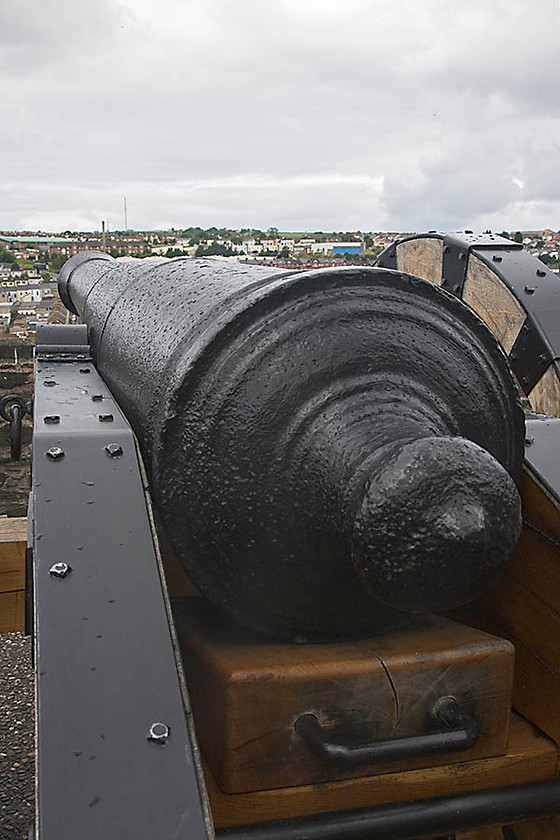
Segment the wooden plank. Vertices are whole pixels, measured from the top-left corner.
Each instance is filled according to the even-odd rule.
[[[503,626],[493,614],[479,608],[477,603],[453,611],[454,617],[487,631],[508,638],[514,644],[516,653],[513,694],[513,708],[532,721],[559,745],[560,743],[560,721],[558,713],[560,706],[560,674],[540,658],[539,653],[529,649],[522,639],[523,627],[518,634]]]
[[[373,806],[386,803],[448,795],[482,789],[542,780],[555,776],[557,769],[557,753],[555,745],[521,717],[513,715],[508,755],[450,765],[373,777],[366,777],[327,783],[240,794],[226,794],[219,790],[208,768],[205,773],[213,816],[217,828],[344,810]]]
[[[421,277],[436,285],[441,285],[442,277],[443,243],[441,239],[426,237],[416,239],[403,242],[397,246],[397,266],[398,270]]]
[[[0,632],[15,632],[24,630],[25,616],[25,593],[21,590],[13,592],[8,592],[0,593]]]
[[[532,820],[524,823],[520,823],[513,826],[513,830],[516,840],[560,840],[560,818],[555,817],[537,820]]]
[[[469,257],[462,299],[469,306],[481,317],[494,334],[506,352],[510,352],[524,322],[526,318],[526,312],[513,294],[495,273],[473,253]]]
[[[526,472],[522,486],[524,526],[518,547],[507,570],[490,592],[472,604],[451,612],[453,618],[509,639],[515,646],[516,652],[513,697],[513,707],[531,720],[560,745],[560,600],[560,514],[557,507],[532,477]]]
[[[534,411],[553,416],[560,417],[560,379],[557,368],[557,363],[553,362],[529,394],[528,398]]]
[[[192,703],[200,746],[221,788],[229,793],[322,782],[359,775],[368,775],[449,763],[450,756],[426,756],[407,761],[351,767],[320,761],[294,733],[294,721],[301,715],[312,711],[334,738],[354,743],[425,733],[427,723],[440,696],[453,696],[479,720],[480,734],[477,744],[456,760],[474,759],[506,752],[513,672],[513,649],[508,642],[432,615],[417,619],[412,626],[380,637],[338,644],[302,645],[268,642],[230,625],[197,597],[174,605],[175,620],[187,666]]]
[[[27,520],[24,516],[20,518],[0,518],[0,593],[13,591],[25,588],[25,557],[27,542]]]
[[[531,473],[525,470],[522,479],[521,491],[524,522],[546,535],[552,540],[560,544],[560,511],[557,500],[553,498],[548,493]]]
[[[459,833],[455,835],[455,840],[504,840],[504,836],[501,827],[490,827],[479,829],[465,833]]]

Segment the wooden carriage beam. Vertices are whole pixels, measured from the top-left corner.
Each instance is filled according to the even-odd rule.
[[[12,632],[24,630],[25,612],[25,562],[27,542],[27,521],[25,517],[14,518],[2,517],[0,521],[0,632]]]

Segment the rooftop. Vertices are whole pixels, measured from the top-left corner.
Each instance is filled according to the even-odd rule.
[[[18,244],[31,244],[35,243],[46,244],[69,243],[73,241],[64,237],[47,237],[39,236],[35,237],[31,236],[13,236],[0,234],[0,241],[6,241]]]

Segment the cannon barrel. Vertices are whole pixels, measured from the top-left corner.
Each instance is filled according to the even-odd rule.
[[[520,530],[520,503],[516,487],[523,459],[524,420],[506,358],[489,330],[463,303],[427,282],[390,269],[340,268],[299,272],[187,258],[161,263],[121,263],[100,252],[85,252],[66,262],[58,279],[63,302],[87,324],[95,363],[133,426],[141,446],[156,503],[174,550],[197,587],[239,622],[269,636],[297,641],[341,639],[382,631],[407,621],[412,613],[445,609],[472,599],[498,576],[514,547]]]

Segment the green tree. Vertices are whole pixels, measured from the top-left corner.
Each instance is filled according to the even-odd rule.
[[[210,256],[214,255],[227,256],[231,256],[235,253],[232,249],[217,242],[212,242],[210,246],[206,247],[199,245],[195,252],[195,256]]]
[[[50,258],[49,263],[51,270],[55,272],[59,272],[69,257],[63,254],[55,254]]]
[[[10,265],[14,269],[18,269],[19,265],[16,259],[14,254],[10,251],[0,246],[0,263],[5,263]]]
[[[547,266],[554,266],[558,265],[558,260],[551,255],[547,253],[542,253],[544,254],[540,254],[538,258]]]
[[[174,258],[179,257],[188,256],[189,253],[177,248],[168,248],[165,254],[166,258]]]
[[[522,243],[523,241],[523,237],[520,231],[517,231],[514,236],[514,241],[518,243]]]

